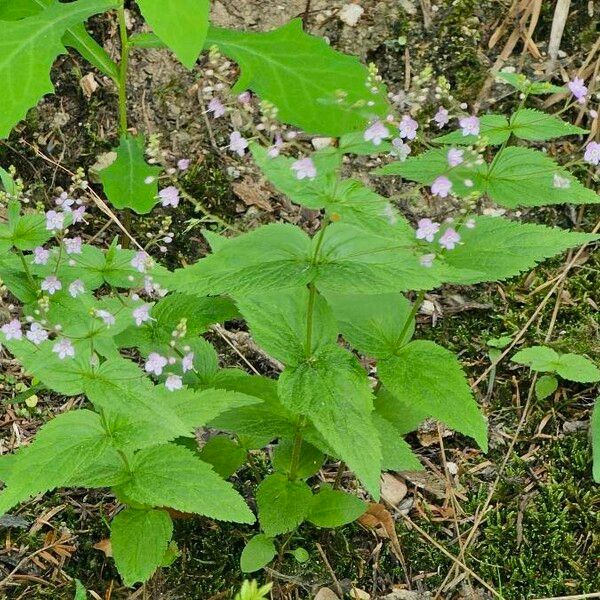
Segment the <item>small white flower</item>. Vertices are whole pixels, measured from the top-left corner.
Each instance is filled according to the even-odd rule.
[[[95,315],[102,320],[107,327],[113,326],[116,322],[115,316],[109,312],[103,309],[95,310]]]
[[[159,197],[161,201],[161,205],[164,207],[170,206],[177,207],[180,200],[179,195],[179,191],[175,186],[169,186],[163,189],[159,193]]]
[[[46,213],[46,229],[50,231],[61,231],[64,227],[64,213],[51,210]]]
[[[57,277],[52,275],[47,277],[42,281],[41,285],[41,289],[51,295],[62,289],[62,283]]]
[[[151,257],[144,251],[140,251],[135,254],[130,263],[137,271],[141,273],[145,273],[148,269],[152,267],[153,262]]]
[[[74,281],[69,285],[69,294],[74,298],[84,293],[85,291],[84,283],[78,279]]]
[[[447,160],[450,167],[455,167],[463,163],[464,159],[463,157],[464,153],[464,150],[452,148],[447,152]]]
[[[135,320],[137,326],[140,326],[147,321],[151,320],[150,314],[151,306],[150,304],[143,304],[133,310],[133,316]]]
[[[438,241],[440,245],[444,248],[448,250],[454,249],[461,239],[461,236],[452,228],[448,228],[442,235]]]
[[[225,107],[221,101],[217,98],[213,98],[209,103],[208,108],[208,112],[212,113],[214,118],[218,118],[224,115],[226,111]]]
[[[39,323],[35,322],[31,324],[29,331],[26,332],[26,338],[36,345],[38,345],[48,339],[48,334],[44,328]]]
[[[183,381],[180,376],[173,374],[169,374],[165,382],[165,386],[168,390],[172,392],[183,388]]]
[[[428,268],[432,267],[434,259],[435,259],[436,255],[434,254],[425,254],[427,255],[422,255],[420,258],[420,264],[425,267]]]
[[[7,341],[12,340],[10,339],[21,340],[22,336],[21,324],[18,319],[14,319],[1,327],[0,329],[5,336]]]
[[[49,259],[50,255],[50,251],[38,245],[33,251],[33,255],[34,257],[32,263],[38,265],[46,265]]]
[[[68,255],[75,254],[81,254],[82,250],[82,238],[78,236],[74,238],[66,238],[62,241],[64,241],[66,251]]]
[[[61,338],[53,345],[52,352],[57,354],[60,360],[63,360],[68,357],[75,357],[75,350],[70,340],[65,338]]]
[[[168,360],[164,357],[157,353],[154,352],[149,354],[148,358],[145,364],[145,368],[146,372],[154,374],[158,376],[161,375],[164,368],[168,364]]]
[[[190,352],[184,356],[182,360],[182,369],[184,373],[193,370],[194,352]]]
[[[297,160],[293,163],[291,168],[295,172],[297,180],[302,180],[306,178],[312,180],[317,176],[317,170],[312,159],[309,157]]]
[[[81,206],[76,209],[72,211],[72,220],[73,224],[79,223],[84,221],[84,215],[86,210],[85,206]]]
[[[245,156],[245,152],[249,145],[247,140],[243,137],[239,131],[233,131],[230,135],[230,141],[229,148],[232,152],[236,153],[241,157]]]

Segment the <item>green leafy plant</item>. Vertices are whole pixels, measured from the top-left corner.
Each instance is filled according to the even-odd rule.
[[[36,385],[66,396],[85,396],[85,407],[63,413],[44,425],[30,444],[0,459],[0,515],[33,496],[61,487],[111,488],[120,505],[110,524],[114,560],[127,586],[144,581],[176,558],[172,518],[177,512],[201,514],[218,520],[252,523],[256,517],[228,479],[245,462],[249,452],[267,449],[272,456],[268,474],[258,483],[255,495],[259,528],[240,556],[243,571],[255,572],[286,551],[288,538],[300,525],[331,528],[351,523],[367,510],[369,499],[379,500],[381,472],[424,468],[404,437],[428,417],[444,423],[486,452],[487,424],[458,357],[440,344],[421,338],[415,322],[427,291],[448,284],[471,284],[509,279],[570,248],[596,241],[599,236],[519,222],[503,216],[482,215],[482,208],[493,202],[509,208],[560,203],[598,203],[598,195],[543,153],[523,146],[523,141],[582,133],[580,129],[522,107],[511,117],[478,118],[457,112],[462,131],[427,141],[430,150],[411,158],[406,140],[418,139],[419,124],[410,115],[396,116],[387,104],[378,75],[303,33],[297,22],[265,35],[209,28],[202,9],[186,24],[196,32],[186,40],[174,35],[175,15],[187,16],[188,1],[173,2],[171,15],[149,0],[138,5],[159,38],[128,36],[123,4],[81,0],[68,4],[36,0],[35,6],[22,1],[22,19],[0,23],[9,40],[47,27],[57,38],[52,54],[44,48],[45,66],[68,44],[87,37],[78,27],[88,15],[117,7],[124,50],[116,77],[121,100],[121,141],[114,164],[102,172],[102,181],[115,206],[146,212],[151,209],[157,170],[145,162],[143,141],[128,134],[124,101],[128,51],[135,46],[166,44],[190,67],[204,45],[214,46],[240,63],[242,75],[236,91],[252,89],[277,108],[277,114],[287,123],[340,138],[323,149],[291,156],[296,146],[275,137],[262,145],[233,131],[229,148],[243,157],[247,147],[266,177],[293,202],[321,213],[319,229],[311,234],[292,224],[272,223],[231,238],[205,231],[212,252],[193,264],[171,271],[150,258],[158,243],[127,250],[114,241],[106,248],[87,244],[71,232],[83,218],[88,184],[79,176],[46,214],[26,209],[21,187],[9,171],[2,174],[8,219],[0,225],[0,277],[20,306],[1,328],[3,343]],[[354,154],[393,155],[374,175],[400,176],[423,186],[440,201],[453,197],[460,217],[442,222],[422,217],[415,228],[390,201],[357,179],[347,178],[342,167]],[[212,325],[242,319],[257,345],[282,368],[272,379],[220,366],[216,350],[204,336]],[[362,487],[358,496],[313,478],[328,460],[350,469]],[[582,364],[546,349],[520,360],[550,373],[576,370],[582,382]],[[5,118],[5,133],[38,96],[14,99],[16,109]],[[263,597],[268,590],[247,582],[239,598]],[[201,426],[216,434],[200,448],[194,435]],[[164,203],[176,206],[177,189],[161,191]],[[303,548],[289,549],[299,563],[308,559]],[[596,148],[588,145],[585,160],[594,164]],[[319,77],[320,64],[336,77]],[[441,125],[448,114],[439,109],[436,121]],[[358,357],[369,358],[370,373]],[[528,93],[543,93],[530,84]],[[213,103],[214,115],[224,107]]]

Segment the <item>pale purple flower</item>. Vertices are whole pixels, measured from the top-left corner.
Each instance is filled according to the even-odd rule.
[[[420,263],[423,267],[430,268],[432,267],[433,263],[434,260],[436,256],[436,255],[432,253],[430,254],[426,254],[421,256],[420,259]]]
[[[102,320],[107,327],[111,327],[116,323],[116,319],[114,315],[107,311],[103,309],[95,310],[95,315]]]
[[[398,158],[402,162],[406,160],[408,156],[411,152],[411,148],[409,144],[404,143],[400,137],[397,137],[392,140],[392,145],[393,147],[391,153]]]
[[[455,167],[463,163],[464,159],[464,150],[452,148],[447,152],[447,160],[450,167]]]
[[[251,93],[248,91],[244,91],[237,96],[237,100],[242,104],[248,104],[251,100]]]
[[[73,225],[74,224],[85,221],[84,220],[84,215],[86,211],[86,210],[85,206],[81,206],[71,212]]]
[[[164,297],[169,291],[161,287],[159,283],[154,282],[152,277],[144,277],[144,288],[146,293],[150,296]]]
[[[73,281],[69,286],[69,294],[74,298],[84,293],[85,291],[84,283],[79,279]]]
[[[478,117],[474,116],[470,116],[468,117],[461,117],[459,120],[459,124],[462,129],[462,135],[464,136],[473,135],[477,136],[480,132],[480,121]]]
[[[245,156],[245,151],[248,147],[248,141],[243,137],[239,131],[233,131],[230,135],[230,141],[229,148],[232,152],[236,153],[241,157]]]
[[[284,144],[283,140],[280,134],[277,134],[274,141],[273,145],[269,147],[267,151],[267,155],[271,158],[275,158],[279,156],[282,148]]]
[[[13,339],[18,340],[22,340],[22,335],[21,324],[18,319],[14,319],[1,327],[0,329],[5,336],[7,341]]]
[[[150,304],[143,304],[133,310],[133,317],[135,320],[137,326],[140,326],[147,321],[151,320],[150,313],[151,308],[152,308]]]
[[[443,176],[438,176],[434,181],[431,186],[431,190],[432,194],[443,198],[447,197],[450,192],[452,188],[452,183],[447,177]]]
[[[38,245],[33,251],[33,255],[34,257],[32,263],[38,265],[46,265],[49,259],[50,255],[50,251]]]
[[[449,121],[449,114],[448,110],[441,106],[440,106],[437,112],[434,117],[434,120],[437,124],[440,129],[444,127]]]
[[[76,202],[70,198],[66,192],[63,192],[59,197],[55,199],[55,204],[61,208],[66,211],[70,211],[72,205]]]
[[[465,223],[465,227],[469,229],[473,229],[476,227],[476,223],[475,219],[471,218],[468,218]]]
[[[569,89],[573,95],[580,103],[584,103],[588,90],[584,83],[584,79],[576,77],[571,81],[569,81],[567,85]]]
[[[218,118],[224,115],[226,111],[225,107],[221,101],[217,98],[212,98],[208,105],[208,112],[212,113],[214,118]]]
[[[145,273],[152,265],[152,259],[145,251],[140,251],[135,254],[130,263],[137,271],[141,273]]]
[[[180,159],[177,163],[177,168],[181,171],[186,171],[189,167],[191,163],[190,159]]]
[[[68,357],[75,357],[75,350],[70,340],[65,338],[61,338],[53,345],[52,352],[57,354],[60,360],[63,360]]]
[[[561,176],[557,173],[553,173],[553,187],[560,189],[568,189],[571,185],[571,181],[566,177]]]
[[[424,218],[419,220],[417,224],[416,237],[418,239],[423,239],[429,242],[433,242],[435,236],[440,228],[440,223],[435,222],[428,218]]]
[[[293,163],[291,168],[295,172],[297,180],[302,180],[306,178],[313,180],[317,175],[317,170],[312,159],[309,157],[297,160]]]
[[[390,133],[388,129],[381,120],[377,120],[372,124],[368,127],[364,133],[364,140],[368,142],[371,141],[374,145],[378,146],[385,138],[389,137]]]
[[[188,352],[182,359],[182,369],[184,373],[193,370],[194,353],[192,352]]]
[[[584,160],[588,163],[596,166],[600,164],[600,143],[598,142],[592,141],[587,144],[584,155]]]
[[[52,275],[47,277],[42,281],[41,285],[41,289],[51,295],[62,289],[62,283],[56,276]]]
[[[65,245],[66,253],[70,255],[73,254],[81,254],[82,250],[82,238],[78,236],[74,238],[66,238],[63,240]]]
[[[51,210],[46,213],[46,229],[50,231],[58,231],[63,229],[64,225],[64,213]]]
[[[44,328],[39,323],[35,322],[31,324],[29,331],[26,332],[26,338],[36,345],[38,345],[48,339],[48,334]]]
[[[444,248],[448,250],[454,249],[461,239],[461,237],[456,230],[452,228],[448,228],[442,235],[439,240],[439,244]]]
[[[401,120],[399,125],[400,137],[405,139],[411,140],[415,139],[417,134],[418,125],[417,121],[408,115],[404,115]]]
[[[182,389],[183,385],[182,377],[174,374],[169,374],[165,382],[165,386],[168,390],[172,392],[177,390]]]
[[[173,186],[169,186],[159,191],[159,197],[161,201],[161,205],[164,207],[170,206],[177,207],[179,203],[179,190]]]
[[[164,368],[168,363],[168,359],[164,357],[157,353],[154,352],[149,354],[148,358],[145,364],[145,368],[146,372],[154,374],[158,376],[161,375]]]

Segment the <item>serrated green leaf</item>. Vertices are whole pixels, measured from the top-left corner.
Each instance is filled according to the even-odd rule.
[[[388,390],[383,386],[376,392],[375,405],[375,413],[393,425],[395,432],[402,436],[417,430],[420,424],[428,417],[428,413],[426,409],[415,405],[411,400],[403,401],[396,397]]]
[[[121,137],[119,146],[116,150],[117,158],[112,164],[100,172],[100,178],[106,195],[112,205],[118,209],[128,208],[139,214],[146,214],[150,212],[157,202],[158,192],[157,178],[161,171],[160,167],[149,165],[145,159],[145,145],[143,136],[134,136],[126,134]]]
[[[0,116],[0,138],[5,138],[19,121],[23,119],[30,108],[36,105],[43,96],[54,91],[49,75],[52,66],[57,57],[66,51],[62,39],[68,29],[81,23],[93,15],[116,7],[116,2],[112,0],[79,0],[75,3],[67,4],[55,2],[39,13],[17,21],[0,21],[0,79],[11,93],[5,95]]]
[[[403,438],[400,433],[391,422],[382,417],[379,413],[375,412],[373,418],[376,427],[379,433],[379,437],[382,451],[382,469],[393,471],[418,471],[423,470],[423,466],[413,452],[410,446]]]
[[[75,593],[74,600],[86,600],[87,598],[87,591],[85,587],[79,579],[75,579]]]
[[[357,131],[342,135],[339,140],[339,152],[344,154],[367,155],[385,153],[391,151],[393,147],[390,142],[383,140],[380,144],[376,145],[371,141],[366,141],[364,138],[364,131]]]
[[[300,479],[305,479],[311,477],[319,471],[325,459],[325,455],[321,451],[304,440],[301,445],[295,472],[295,476]],[[290,439],[285,439],[280,441],[273,451],[272,462],[275,470],[289,475],[291,471],[294,448],[294,441]]]
[[[338,490],[334,490],[328,486],[323,486],[319,493],[313,496],[307,520],[319,527],[333,528],[342,526],[352,522],[359,518],[367,509],[366,503],[354,496]]]
[[[173,51],[181,62],[189,69],[193,68],[204,46],[209,26],[209,0],[136,0],[145,19],[152,28],[158,37]]]
[[[6,488],[0,495],[0,515],[13,506],[35,494],[49,491],[57,487],[73,485],[84,485],[88,487],[104,487],[120,483],[126,476],[122,462],[116,451],[110,445],[110,439],[103,427],[100,418],[97,414],[87,410],[78,410],[65,413],[48,422],[40,429],[32,443],[18,451],[10,462],[10,467],[4,475]]]
[[[587,130],[581,128],[564,121],[552,115],[534,109],[524,108],[515,112],[512,116],[510,122],[510,128],[512,133],[518,138],[532,141],[542,141],[569,135],[579,135],[587,133]]]
[[[242,572],[247,573],[258,571],[270,563],[277,553],[273,540],[264,534],[258,534],[249,540],[242,552],[240,560],[240,564]]]
[[[543,260],[563,252],[569,248],[576,247],[598,239],[595,235],[550,228],[540,225],[516,222],[500,217],[476,217],[474,228],[461,228],[461,244],[444,255],[444,264],[449,267],[445,279],[450,282],[469,284],[487,281],[496,281],[509,278],[534,267]],[[468,268],[473,268],[477,270],[468,274]]]
[[[415,324],[411,303],[401,294],[360,295],[345,295],[331,294],[326,296],[336,318],[341,332],[345,338],[354,348],[371,357],[380,358],[388,356],[410,341],[414,332]]]
[[[256,519],[242,498],[233,488],[231,484],[221,479],[208,464],[201,461],[196,454],[180,446],[169,444],[142,450],[136,453],[131,462],[131,479],[118,488],[125,496],[139,503],[173,508],[180,511],[196,513],[220,520],[244,523],[252,523]]]
[[[437,419],[452,428],[475,439],[478,445],[487,452],[487,425],[472,394],[462,367],[453,353],[431,341],[419,340],[410,343],[402,348],[392,357],[378,361],[378,373],[382,382],[392,394],[405,403],[411,402],[420,410],[427,411],[429,417]]]
[[[312,498],[312,493],[305,481],[292,481],[286,476],[280,473],[274,473],[266,477],[257,487],[256,498],[260,525],[266,535],[270,537],[295,530],[306,518]]]
[[[381,460],[380,445],[376,429],[371,418],[372,406],[372,394],[366,374],[354,356],[334,344],[325,347],[304,362],[284,370],[279,379],[278,388],[282,403],[295,413],[306,415],[325,440],[356,474],[373,496],[378,497]]]
[[[367,86],[368,71],[356,58],[339,53],[327,45],[323,39],[303,33],[301,19],[295,19],[278,29],[264,33],[244,32],[211,27],[207,41],[208,46],[215,44],[223,54],[236,61],[241,66],[241,76],[233,91],[250,89],[277,107],[279,120],[298,127],[310,133],[334,136],[365,129],[370,119],[388,114],[389,108],[383,87],[374,95]],[[338,100],[343,93],[343,101]]]
[[[258,295],[245,295],[238,297],[236,301],[250,328],[253,338],[270,355],[287,365],[296,364],[325,345],[334,342],[337,338],[337,327],[330,308],[322,296],[316,294],[312,310],[312,325],[311,348],[306,348],[308,310],[310,293],[307,287],[289,290],[263,293]],[[273,327],[273,322],[277,322],[277,327]]]
[[[461,130],[455,131],[438,137],[433,140],[436,142],[445,144],[462,145],[473,145],[485,137],[489,145],[499,145],[506,141],[510,136],[511,132],[508,120],[504,115],[492,114],[488,115],[483,115],[480,119],[480,132],[479,136],[471,135],[463,135]]]
[[[11,174],[5,169],[0,167],[0,182],[6,193],[10,196],[15,196],[17,192],[17,186]]]
[[[542,400],[552,395],[557,390],[558,386],[558,380],[552,375],[544,375],[539,377],[535,385],[535,392],[537,400]]]
[[[535,81],[533,82],[528,79],[522,74],[506,72],[501,71],[501,72],[496,73],[496,77],[511,85],[518,90],[531,95],[541,95],[565,92],[566,90],[565,86],[557,86],[547,82]]]
[[[247,454],[244,448],[226,436],[218,435],[210,439],[204,446],[199,454],[200,458],[205,462],[211,465],[215,471],[222,477],[226,479],[232,475],[244,464]]]
[[[113,555],[117,568],[126,586],[130,586],[136,583],[147,581],[161,565],[173,533],[173,524],[171,518],[167,512],[163,510],[126,508],[115,516],[111,524],[111,534],[110,538]]]
[[[584,186],[569,172],[560,166],[545,154],[533,149],[515,146],[508,146],[498,153],[489,169],[485,191],[496,203],[509,208],[515,208],[519,206],[535,206],[566,203],[577,204],[600,203],[600,197],[596,192]],[[567,187],[557,187],[555,177],[559,177]]]
[[[572,381],[584,383],[589,383],[600,381],[600,369],[590,360],[583,356],[571,353],[567,354],[560,354],[550,348],[543,346],[533,346],[524,349],[516,353],[511,360],[514,362],[528,366],[534,371],[555,373],[559,374],[562,378]]]

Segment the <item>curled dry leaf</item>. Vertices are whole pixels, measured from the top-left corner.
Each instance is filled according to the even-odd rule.
[[[233,184],[233,190],[236,196],[242,200],[247,206],[254,206],[271,213],[273,209],[269,200],[270,192],[266,187],[258,184],[247,177],[241,181]]]
[[[93,548],[97,550],[102,551],[105,555],[105,556],[109,558],[113,556],[112,551],[112,547],[111,542],[109,538],[105,538],[94,544]]]
[[[390,539],[393,553],[400,562],[403,562],[403,558],[400,543],[396,532],[394,519],[389,511],[382,504],[376,503],[371,503],[366,513],[358,519],[358,522],[367,528],[375,530],[378,535]]]
[[[86,98],[90,99],[94,92],[98,89],[99,85],[95,78],[93,73],[91,72],[86,75],[80,79],[80,86]]]

